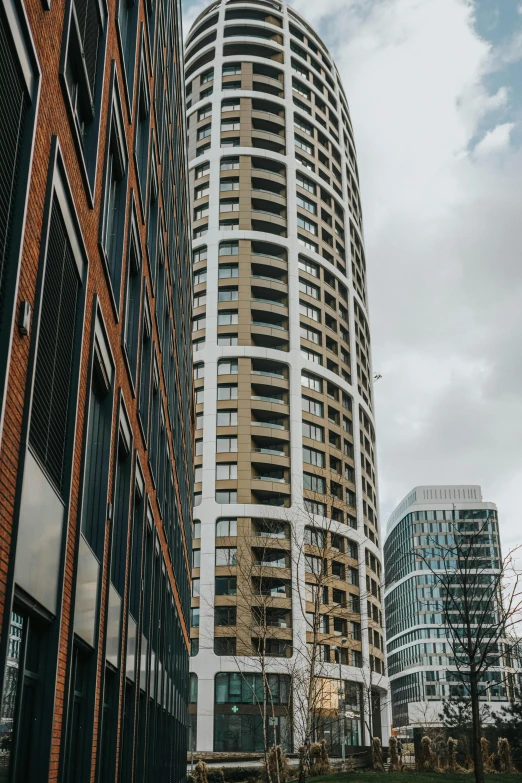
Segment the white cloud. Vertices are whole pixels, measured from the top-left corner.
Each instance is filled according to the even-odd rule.
[[[509,146],[511,133],[516,124],[513,123],[505,123],[499,125],[487,132],[483,138],[478,142],[474,149],[474,156],[481,157],[504,150]]]
[[[485,499],[498,503],[504,546],[521,539],[519,522],[522,504],[522,277],[520,259],[522,243],[522,153],[509,144],[513,124],[509,115],[509,93],[505,87],[491,94],[484,81],[492,66],[492,47],[475,32],[472,3],[467,0],[296,0],[293,5],[327,42],[338,65],[350,105],[358,152],[365,225],[374,369],[384,376],[376,385],[376,415],[382,521],[412,486],[424,483],[481,483]],[[472,154],[466,153],[477,136],[483,135]],[[485,132],[490,113],[497,126]],[[494,113],[503,112],[501,123]]]

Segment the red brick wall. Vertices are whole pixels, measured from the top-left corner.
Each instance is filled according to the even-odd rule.
[[[94,295],[98,296],[116,364],[116,388],[121,387],[146,480],[146,489],[154,503],[156,520],[174,594],[177,598],[175,579],[159,515],[155,506],[155,493],[149,473],[145,449],[136,415],[137,402],[133,395],[121,347],[122,316],[117,323],[98,246],[100,211],[103,193],[103,173],[108,115],[109,85],[112,59],[116,60],[128,145],[130,166],[129,171],[120,310],[122,315],[131,187],[137,190],[132,150],[135,129],[130,123],[123,87],[124,80],[115,24],[116,0],[109,0],[109,27],[106,53],[94,209],[90,207],[59,78],[66,0],[51,0],[51,9],[45,11],[40,0],[26,0],[25,7],[42,76],[40,101],[37,117],[33,162],[29,188],[26,224],[24,233],[18,301],[27,300],[34,310],[40,251],[40,243],[52,137],[58,137],[89,260],[89,270],[80,376],[76,434],[64,580],[49,781],[57,780],[64,719],[68,647],[72,630],[72,614],[74,558],[77,540],[81,479],[82,437],[84,426]],[[0,454],[0,620],[12,600],[6,593],[14,509],[31,336],[23,338],[15,328],[10,361],[4,423]],[[94,750],[97,746],[100,705],[99,687],[105,662],[101,653],[103,638],[98,653],[97,689],[94,738]],[[145,277],[149,278],[145,249],[146,227],[140,221]],[[107,557],[104,557],[103,608],[107,587]],[[116,432],[118,407],[115,399],[113,428]],[[144,19],[144,4],[140,2],[139,25]],[[110,532],[108,525],[105,547],[107,556]],[[139,26],[135,60],[139,57]],[[139,68],[135,67],[135,98]],[[120,686],[120,704],[124,681],[123,675]],[[106,612],[102,607],[102,629]],[[109,487],[112,491],[112,463]],[[93,752],[92,780],[95,767]],[[137,99],[132,107],[135,116]],[[153,79],[149,84],[153,95]]]

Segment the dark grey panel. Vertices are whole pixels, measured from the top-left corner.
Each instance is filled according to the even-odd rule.
[[[74,623],[74,632],[94,648],[95,639],[95,624],[98,593],[100,564],[81,534],[79,546]]]
[[[127,640],[126,661],[126,674],[127,678],[134,682],[135,678],[136,666],[137,628],[137,625],[135,621],[132,617],[129,617],[128,622]]]
[[[122,604],[121,599],[112,584],[109,586],[109,597],[107,617],[106,660],[116,667],[119,665],[119,660],[121,637],[120,633]]]

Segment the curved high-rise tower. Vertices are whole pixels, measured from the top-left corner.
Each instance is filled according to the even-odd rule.
[[[380,582],[381,576],[369,329],[363,236],[356,155],[347,101],[335,64],[318,35],[284,2],[224,0],[212,3],[196,20],[186,41],[186,82],[193,240],[194,302],[193,332],[197,415],[192,621],[192,748],[205,751],[259,750],[263,743],[263,717],[270,736],[289,747],[307,738],[326,737],[333,753],[340,751],[340,737],[349,745],[368,744],[370,735],[388,731]],[[303,687],[312,671],[315,683],[312,694]]]

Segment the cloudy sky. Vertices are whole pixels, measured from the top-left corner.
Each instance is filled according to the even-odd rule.
[[[498,504],[504,550],[522,541],[522,1],[516,0],[293,0],[292,5],[317,29],[337,62],[350,105],[358,153],[365,224],[374,371],[383,375],[376,385],[376,408],[382,524],[398,501],[416,484],[461,483],[482,484],[484,499]],[[207,3],[185,1],[185,30]]]

